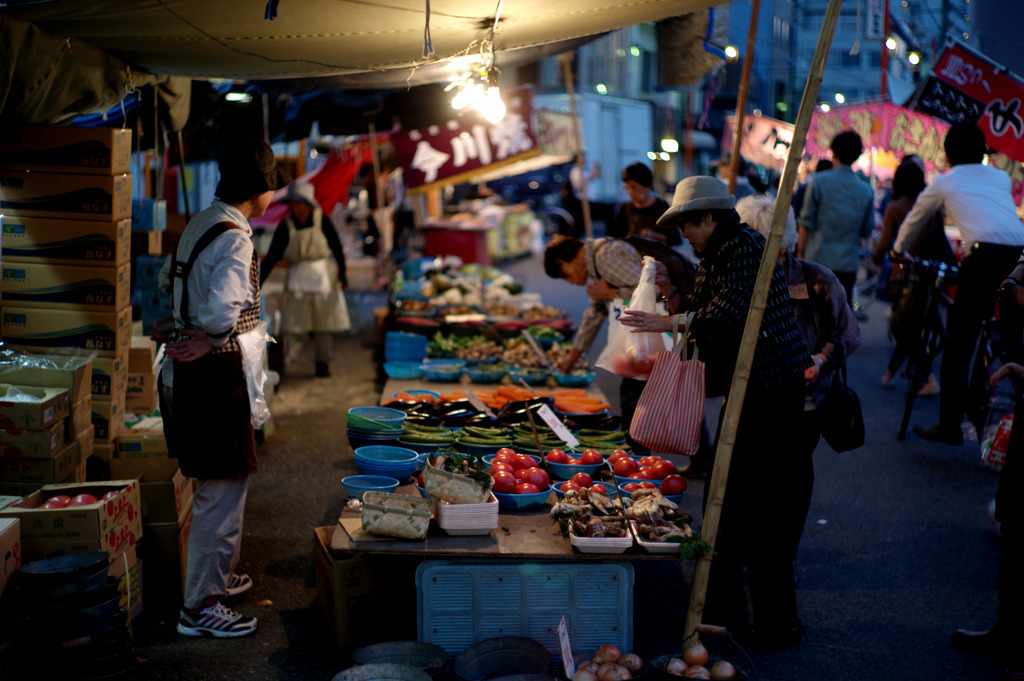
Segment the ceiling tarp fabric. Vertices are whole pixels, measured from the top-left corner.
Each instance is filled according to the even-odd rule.
[[[175,130],[183,127],[188,115],[190,94],[189,79],[158,76],[134,71],[122,61],[104,51],[72,38],[60,38],[49,34],[33,24],[3,16],[0,8],[0,92],[0,122],[18,124],[59,124],[80,115],[107,111],[137,87],[148,84],[157,86],[170,110]]]
[[[138,69],[162,75],[252,80],[356,74],[397,75],[403,83],[419,69],[461,55],[479,53],[481,41],[489,37],[496,9],[494,0],[390,0],[380,3],[363,0],[288,0],[279,4],[275,20],[264,18],[264,3],[235,0],[10,0],[0,8],[0,15],[28,21],[51,34],[73,38],[103,50]],[[493,42],[500,68],[501,53],[585,37],[644,22],[658,21],[723,4],[722,0],[618,0],[613,3],[598,3],[591,0],[517,0],[503,3]],[[426,35],[433,47],[432,56],[424,57]]]
[[[728,7],[712,8],[666,19],[657,23],[659,83],[662,87],[693,86],[713,70],[725,65],[724,50],[728,41]]]

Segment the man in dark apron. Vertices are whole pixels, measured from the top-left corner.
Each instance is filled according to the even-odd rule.
[[[244,616],[223,605],[223,599],[246,591],[253,583],[247,576],[234,573],[239,559],[248,475],[257,471],[254,431],[268,415],[263,397],[262,355],[266,342],[265,323],[260,323],[259,264],[247,219],[263,215],[276,190],[291,181],[286,172],[277,165],[272,149],[262,140],[240,140],[228,146],[218,157],[220,179],[212,205],[190,220],[173,255],[160,273],[160,287],[172,296],[174,316],[160,320],[150,332],[153,339],[167,344],[160,376],[160,406],[170,455],[178,458],[183,474],[199,479],[193,503],[193,521],[189,541],[185,596],[177,627],[178,633],[186,636],[239,637],[255,632],[258,620]]]

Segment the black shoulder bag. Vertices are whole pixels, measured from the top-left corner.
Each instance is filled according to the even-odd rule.
[[[865,443],[865,430],[862,410],[859,398],[853,389],[846,383],[846,367],[844,362],[834,376],[828,393],[819,408],[821,419],[821,434],[829,445],[837,452],[843,452],[859,448]]]

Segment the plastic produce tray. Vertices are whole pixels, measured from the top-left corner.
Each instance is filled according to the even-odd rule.
[[[517,562],[425,561],[416,570],[418,640],[441,646],[453,657],[474,643],[500,636],[524,636],[537,641],[551,654],[553,673],[561,673],[562,667],[557,634],[559,622],[564,615],[573,652],[592,651],[605,642],[615,644],[624,652],[632,652],[634,571],[630,563],[621,561],[581,562],[549,561]]]

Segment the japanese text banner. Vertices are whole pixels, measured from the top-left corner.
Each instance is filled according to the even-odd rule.
[[[984,132],[989,146],[1015,160],[1024,161],[1024,113],[1021,109],[1024,101],[1024,81],[1001,66],[994,63],[984,56],[960,43],[954,42],[947,46],[937,61],[934,69],[914,96],[912,108],[954,123],[965,121],[975,122]]]
[[[518,88],[505,98],[507,112],[503,120],[491,124],[473,113],[444,124],[406,132],[393,133],[391,137],[398,163],[403,167],[403,175],[407,188],[421,190],[430,185],[459,181],[489,166],[506,162],[513,157],[531,151],[539,151],[532,119],[532,95],[530,88]]]

